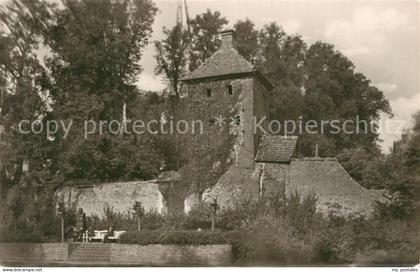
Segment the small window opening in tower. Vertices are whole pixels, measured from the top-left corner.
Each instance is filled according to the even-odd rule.
[[[207,97],[211,97],[212,95],[212,90],[211,89],[207,89],[206,91]]]
[[[233,89],[232,85],[227,85],[226,87],[226,91],[228,95],[233,95]]]

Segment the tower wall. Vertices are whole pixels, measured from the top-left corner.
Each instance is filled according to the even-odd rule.
[[[218,138],[221,134],[221,127],[216,118],[222,117],[225,122],[224,128],[229,130],[229,134],[233,136],[233,163],[243,168],[253,169],[256,150],[255,143],[256,139],[254,133],[254,117],[255,107],[260,113],[262,101],[256,102],[254,100],[256,89],[255,77],[243,77],[243,78],[210,80],[210,79],[203,80],[193,83],[189,83],[184,86],[193,105],[192,113],[193,119],[198,119],[203,121],[205,131],[204,135],[194,135],[194,140],[195,144],[212,145],[217,145]],[[232,86],[232,94],[229,94],[227,88],[228,85]],[[208,90],[212,92],[208,98]],[[211,120],[216,123],[212,125]],[[239,118],[240,121],[236,122]]]

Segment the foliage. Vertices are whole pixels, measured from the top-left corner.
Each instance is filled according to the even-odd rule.
[[[294,194],[282,201],[273,201],[263,204],[251,205],[245,204],[249,213],[242,216],[242,224],[238,224],[239,235],[230,242],[234,245],[235,255],[238,263],[244,265],[284,265],[327,264],[338,264],[351,263],[368,265],[377,264],[407,264],[416,262],[420,250],[418,238],[419,229],[415,222],[396,220],[389,220],[389,217],[381,217],[365,218],[358,216],[341,217],[333,216],[326,217],[316,213],[315,208],[316,198],[312,196],[302,197],[297,194]]]
[[[36,193],[36,197],[31,193],[32,189],[15,186],[9,190],[6,199],[2,199],[0,213],[1,220],[0,229],[0,240],[3,242],[46,242],[59,240],[60,234],[60,221],[57,215],[54,211],[55,209],[54,201],[50,188]],[[71,222],[71,216],[70,211],[66,214],[66,224]]]
[[[386,180],[386,174],[389,170],[387,167],[386,158],[377,149],[369,150],[360,146],[359,148],[347,149],[343,150],[337,157],[337,158],[340,163],[352,177],[355,180],[365,188],[378,189],[384,189],[384,180]]]
[[[218,48],[220,44],[220,41],[218,37],[218,34],[225,24],[226,25],[228,23],[227,19],[221,15],[220,11],[213,12],[208,9],[205,13],[197,15],[195,18],[190,21],[191,31],[191,45],[189,55],[189,70],[191,71],[195,69],[215,52]]]
[[[141,203],[142,202],[136,201],[135,202],[133,206],[133,210],[135,215],[140,218],[141,217],[143,216],[145,212],[144,208]]]
[[[90,135],[85,139],[83,122],[89,120],[96,121],[123,121],[123,103],[137,99],[138,95],[135,85],[137,77],[142,68],[138,63],[142,55],[142,50],[147,44],[152,31],[151,27],[157,10],[151,1],[144,0],[132,1],[91,0],[87,1],[64,1],[64,8],[54,11],[55,22],[45,34],[45,41],[53,53],[47,58],[47,66],[51,70],[50,85],[50,98],[53,104],[53,117],[67,122],[74,121],[70,134],[65,138],[62,132],[55,138],[61,148],[59,156],[56,161],[62,181],[75,180],[92,182],[109,180],[146,179],[156,176],[159,166],[159,158],[153,148],[154,144],[151,136],[140,137],[110,133],[107,128],[102,132],[97,129],[94,135]]]
[[[318,42],[310,47],[306,53],[304,65],[306,70],[305,83],[305,92],[303,114],[304,120],[314,120],[318,122],[322,120],[352,120],[355,125],[352,129],[356,130],[356,126],[358,126],[360,133],[355,133],[349,134],[342,131],[338,133],[329,133],[325,134],[328,138],[333,140],[335,153],[336,154],[346,148],[358,147],[375,148],[378,135],[377,131],[371,129],[369,124],[374,121],[378,121],[380,112],[391,114],[389,103],[384,96],[384,94],[375,87],[371,85],[370,81],[362,74],[355,71],[353,63],[329,44]],[[351,128],[346,127],[347,130]]]
[[[168,244],[191,245],[197,245],[220,244],[226,244],[229,240],[229,235],[223,232],[187,230],[178,230],[176,231],[150,231],[130,232],[124,233],[121,237],[121,243],[146,245],[153,244]]]
[[[53,150],[48,140],[43,136],[33,134],[25,135],[18,133],[17,127],[21,120],[38,121],[35,127],[38,129],[41,125],[45,125],[44,121],[46,114],[46,102],[41,98],[45,95],[46,89],[44,84],[46,72],[42,66],[36,53],[39,47],[39,41],[43,32],[49,25],[50,14],[49,10],[52,6],[42,1],[13,0],[0,7],[0,22],[3,26],[1,33],[0,60],[0,81],[1,91],[0,124],[2,128],[0,144],[1,153],[0,158],[0,180],[4,193],[13,186],[28,181],[24,175],[31,175],[33,183],[43,183],[48,177],[51,170],[47,159]],[[30,165],[27,174],[23,170],[23,164]]]
[[[239,53],[246,59],[253,64],[256,64],[259,51],[259,43],[258,36],[259,34],[255,27],[254,23],[247,18],[245,21],[240,20],[235,23],[234,27],[237,37],[235,42],[235,46]]]
[[[163,31],[165,38],[161,41],[156,41],[155,44],[156,54],[155,56],[157,63],[155,70],[156,75],[164,75],[169,83],[170,89],[178,101],[180,97],[180,80],[186,71],[187,60],[185,56],[187,52],[190,39],[189,33],[183,30],[181,25],[178,24],[171,29],[164,28]]]
[[[415,220],[420,218],[420,186],[419,173],[420,157],[419,153],[420,147],[420,135],[419,130],[420,118],[420,114],[416,113],[413,117],[414,121],[413,129],[407,131],[399,142],[394,143],[394,151],[386,157],[385,166],[386,171],[383,172],[385,176],[383,184],[388,193],[389,201],[380,205],[380,213],[384,216],[395,219],[404,219]]]
[[[91,216],[87,217],[88,225],[93,229],[109,229],[111,226],[114,231],[115,230],[137,231],[138,225],[137,216],[134,214],[132,209],[126,212],[118,212],[114,211],[113,207],[106,205],[104,208],[104,216],[100,218],[101,217],[95,216]],[[166,217],[154,211],[150,211],[145,213],[141,218],[141,226],[142,230],[151,230],[162,229],[164,226],[166,221]]]
[[[333,45],[318,41],[309,47],[299,35],[287,35],[278,24],[274,22],[266,25],[258,30],[250,20],[245,21],[238,21],[235,27],[239,34],[237,46],[238,50],[271,80],[275,86],[271,93],[270,102],[270,118],[281,121],[289,120],[300,121],[316,120],[319,125],[321,120],[329,121],[334,120],[351,120],[358,123],[361,133],[346,134],[342,133],[328,133],[329,128],[334,129],[328,126],[322,135],[319,130],[315,135],[298,132],[303,141],[299,151],[304,156],[312,156],[315,144],[319,144],[320,156],[334,156],[347,149],[362,148],[371,151],[374,156],[378,151],[377,140],[378,135],[375,125],[368,127],[364,124],[378,121],[380,112],[391,114],[389,103],[381,91],[374,87],[364,75],[355,71],[354,64],[345,56],[335,49]],[[279,133],[285,133],[286,129],[282,128]],[[257,40],[255,37],[258,32]]]

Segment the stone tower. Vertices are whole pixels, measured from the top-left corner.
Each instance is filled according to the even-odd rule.
[[[199,174],[206,175],[208,171],[210,178],[202,195],[197,197],[204,201],[216,201],[221,206],[230,206],[242,198],[258,198],[258,173],[255,169],[255,159],[262,136],[265,132],[255,129],[254,120],[268,118],[268,109],[269,93],[273,87],[269,80],[262,74],[235,49],[236,33],[232,30],[221,31],[221,46],[213,55],[183,79],[183,90],[191,100],[189,106],[195,119],[202,120],[205,124],[205,135],[195,135],[191,141],[195,156],[206,159],[210,157],[209,164],[214,164]],[[226,121],[224,128],[220,126],[220,117]],[[259,126],[266,127],[267,121],[263,122]],[[185,208],[189,205],[188,197],[185,202]]]
[[[236,164],[242,168],[250,169],[254,169],[255,156],[263,131],[258,130],[254,132],[254,119],[259,120],[264,117],[268,118],[268,103],[269,93],[273,86],[266,77],[262,74],[236,50],[235,45],[236,33],[232,30],[226,30],[221,32],[221,46],[213,55],[202,64],[183,79],[183,84],[184,91],[199,105],[197,116],[209,119],[202,121],[211,123],[218,122],[215,119],[221,115],[226,118],[226,123],[231,123],[234,127],[236,137],[234,145],[236,154],[235,159]],[[209,134],[216,136],[219,127],[210,125],[208,129]],[[259,123],[265,126],[267,122]]]

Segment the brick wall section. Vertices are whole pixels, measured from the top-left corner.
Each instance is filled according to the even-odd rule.
[[[196,265],[207,266],[227,266],[232,264],[232,251],[230,245],[206,245],[194,246],[188,245],[184,246],[178,245],[149,245],[145,246],[139,245],[113,244],[111,246],[111,262],[118,263],[127,263],[139,265],[167,266],[174,265],[183,265],[192,266]]]
[[[104,215],[104,208],[107,204],[117,212],[126,213],[131,210],[135,201],[140,201],[144,207],[146,211],[155,211],[161,213],[166,213],[166,204],[162,194],[159,189],[158,183],[152,180],[153,181],[143,181],[121,182],[98,184],[86,187],[65,187],[56,191],[57,199],[64,200],[67,206],[74,204],[79,208],[82,208],[87,215],[96,215],[100,217]]]
[[[64,243],[42,243],[44,244],[36,243],[0,243],[0,259],[4,261],[20,260],[25,261],[29,260],[54,261],[66,261],[68,257],[68,244]]]
[[[200,245],[196,246],[190,245],[149,245],[145,246],[126,244],[97,244],[101,246],[109,247],[110,263],[123,264],[143,265],[166,266],[175,265],[200,266],[228,266],[232,264],[232,250],[231,245]],[[68,251],[71,244],[63,243],[0,243],[0,261],[58,261],[63,262],[68,261]]]

